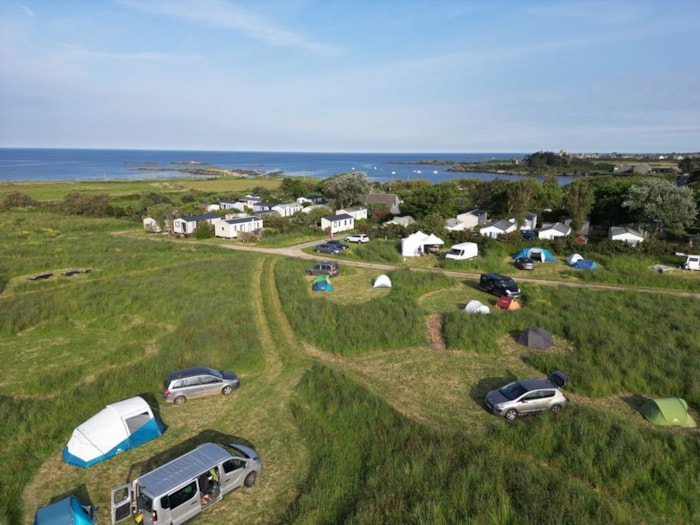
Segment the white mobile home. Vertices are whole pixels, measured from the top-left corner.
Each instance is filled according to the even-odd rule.
[[[215,228],[215,236],[221,238],[226,238],[230,239],[237,238],[239,233],[246,233],[257,234],[263,229],[263,220],[256,216],[250,216],[248,217],[236,218],[222,221],[217,224]]]

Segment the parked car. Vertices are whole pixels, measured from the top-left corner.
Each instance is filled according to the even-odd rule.
[[[333,277],[339,274],[339,267],[337,263],[330,261],[324,261],[316,264],[306,269],[306,273],[309,275],[318,275],[325,274]]]
[[[569,400],[561,390],[569,382],[569,377],[561,371],[555,371],[550,374],[548,379],[525,379],[512,382],[487,394],[485,402],[486,407],[491,413],[504,417],[508,420],[515,420],[519,415],[531,414],[549,410],[556,414],[569,404]]]
[[[325,243],[317,245],[314,249],[316,253],[321,253],[338,255],[343,252],[343,249],[333,244]]]
[[[349,247],[349,246],[339,240],[334,239],[330,239],[324,244],[327,244],[339,247],[340,249],[344,251],[350,248]]]
[[[512,278],[498,274],[492,273],[481,274],[479,285],[480,289],[488,292],[500,297],[505,296],[513,298],[519,298],[521,295],[521,291],[516,282]]]
[[[534,261],[527,257],[517,257],[514,262],[515,267],[522,270],[534,270],[535,266]]]
[[[221,393],[227,396],[240,386],[240,380],[233,372],[204,367],[195,367],[172,372],[168,375],[164,383],[163,395],[166,401],[179,405],[184,404],[188,399]]]
[[[370,239],[368,235],[364,234],[358,234],[353,234],[345,238],[347,242],[358,243],[366,243],[370,241]]]

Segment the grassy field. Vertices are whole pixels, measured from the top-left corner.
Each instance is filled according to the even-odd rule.
[[[521,282],[525,295],[521,311],[467,317],[458,307],[476,298],[492,306],[496,299],[476,289],[474,279],[405,269],[390,271],[393,289],[372,289],[376,269],[344,265],[331,293],[311,293],[306,261],[274,255],[220,249],[215,243],[154,242],[144,235],[113,235],[134,225],[116,220],[69,217],[38,211],[1,213],[0,360],[5,363],[0,381],[0,486],[0,524],[31,523],[35,508],[71,491],[100,506],[100,523],[109,523],[109,489],[207,440],[237,440],[257,447],[265,469],[255,488],[240,491],[202,515],[200,523],[452,523],[497,524],[534,523],[690,523],[700,521],[700,430],[652,427],[636,410],[643,398],[677,396],[685,398],[700,422],[700,301],[696,298],[653,293],[605,291]],[[162,437],[83,471],[62,462],[61,451],[74,427],[110,402],[141,394],[153,405],[168,428]],[[541,377],[556,367],[569,372],[572,407],[556,416],[545,414],[508,423],[485,412],[482,401],[487,391],[517,377]],[[196,364],[232,369],[240,375],[243,386],[229,398],[211,397],[176,407],[162,403],[158,390],[167,371]],[[538,325],[553,333],[556,345],[545,352],[527,349],[514,342],[519,330]],[[381,244],[353,248],[356,260],[387,257]],[[492,253],[492,261],[508,267],[507,254]],[[425,257],[418,267],[435,271],[435,261]],[[49,279],[32,281],[27,277],[52,271]],[[73,268],[91,271],[67,277],[61,273]],[[459,270],[480,271],[466,264]],[[539,266],[532,276],[549,270]]]

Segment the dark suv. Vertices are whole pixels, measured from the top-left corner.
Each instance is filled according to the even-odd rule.
[[[311,267],[307,268],[306,273],[309,275],[320,275],[324,274],[333,277],[339,274],[339,267],[337,263],[331,261],[327,261],[318,263]]]
[[[512,298],[519,298],[521,295],[521,291],[516,282],[512,278],[498,274],[492,273],[481,274],[479,285],[479,288],[500,297],[505,296]]]

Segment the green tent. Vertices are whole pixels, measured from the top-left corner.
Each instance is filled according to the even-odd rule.
[[[694,420],[688,413],[688,407],[686,401],[680,398],[665,398],[661,399],[649,399],[641,406],[639,410],[648,420],[657,425],[666,426],[680,426],[689,428],[693,428],[697,426]]]

